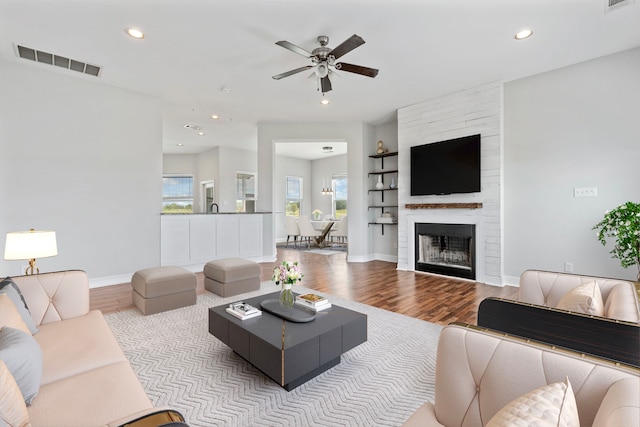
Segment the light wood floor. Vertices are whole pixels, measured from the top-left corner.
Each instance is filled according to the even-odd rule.
[[[300,262],[304,276],[301,285],[308,288],[417,318],[443,325],[456,321],[476,324],[477,309],[480,302],[486,297],[497,297],[513,299],[517,298],[517,287],[498,287],[438,276],[396,270],[396,264],[382,261],[373,261],[365,263],[346,263],[346,253],[337,251],[336,255],[327,256],[278,246],[278,261],[274,263],[261,263],[261,281],[270,280],[273,268],[284,260]],[[91,308],[101,310],[105,313],[133,308],[130,283],[91,289]],[[203,285],[204,279],[202,273],[198,273],[198,293],[206,292]],[[279,289],[274,284],[274,291]]]

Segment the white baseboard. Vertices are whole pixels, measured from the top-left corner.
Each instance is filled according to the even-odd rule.
[[[508,286],[512,286],[519,287],[519,283],[520,277],[518,276],[510,276],[504,275],[503,278],[504,284]]]

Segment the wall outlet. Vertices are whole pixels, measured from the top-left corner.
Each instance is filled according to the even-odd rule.
[[[597,187],[577,187],[575,188],[574,189],[574,196],[575,198],[584,197],[597,197]]]
[[[571,262],[565,262],[564,265],[564,272],[571,273],[573,273],[573,263]]]

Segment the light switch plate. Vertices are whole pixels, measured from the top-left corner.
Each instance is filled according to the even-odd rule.
[[[597,197],[597,187],[577,187],[575,188],[574,189],[574,196],[575,198],[584,197]]]

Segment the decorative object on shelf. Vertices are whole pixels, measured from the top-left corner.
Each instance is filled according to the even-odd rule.
[[[384,184],[382,180],[382,175],[378,175],[378,180],[376,185],[376,189],[382,189],[384,188]]]
[[[637,280],[640,281],[640,203],[627,202],[612,210],[605,212],[604,218],[591,229],[598,229],[597,238],[605,246],[607,237],[615,237],[616,241],[615,245],[610,252],[614,258],[618,258],[622,267],[627,268],[631,266],[636,265],[638,269]]]
[[[383,212],[380,217],[379,216],[376,220],[377,223],[388,224],[393,224],[397,223],[397,220],[393,213],[389,212]]]
[[[320,220],[323,213],[321,210],[317,209],[316,209],[312,211],[312,214],[314,218],[314,220]]]
[[[24,273],[27,275],[39,274],[39,269],[36,265],[36,258],[42,258],[54,256],[58,255],[55,231],[47,231],[30,229],[29,231],[10,232],[6,234],[6,238],[4,260],[29,260],[29,266]]]
[[[381,140],[377,142],[377,147],[378,147],[376,151],[377,154],[382,154],[386,151],[385,150],[383,146],[383,140],[382,142]]]
[[[293,262],[285,261],[279,266],[274,268],[272,277],[272,281],[277,285],[282,285],[279,300],[280,304],[285,307],[292,307],[295,301],[292,291],[291,286],[302,280],[303,275],[300,270],[298,261]]]
[[[389,183],[389,188],[392,189],[392,190],[397,188],[397,186],[395,182],[395,178],[392,178],[391,181],[390,185]]]

